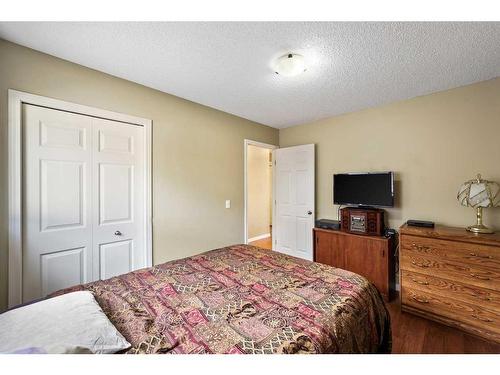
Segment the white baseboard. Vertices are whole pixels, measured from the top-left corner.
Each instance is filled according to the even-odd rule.
[[[259,240],[271,237],[271,233],[267,233],[265,234],[250,238],[247,241],[248,243]]]

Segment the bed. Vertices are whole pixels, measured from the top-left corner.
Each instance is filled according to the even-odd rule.
[[[284,353],[388,353],[391,349],[391,335],[389,315],[377,289],[363,277],[347,271],[247,245],[235,245],[128,273],[114,278],[73,287],[54,293],[53,296],[80,290],[87,290],[91,292],[109,319],[132,346],[126,353],[234,353],[261,354]]]

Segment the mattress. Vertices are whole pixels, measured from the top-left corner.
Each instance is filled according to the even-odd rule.
[[[132,346],[126,353],[232,353],[236,354],[311,353],[388,353],[391,349],[391,335],[389,314],[377,289],[362,276],[344,270],[247,245],[235,245],[128,273],[114,278],[73,287],[54,293],[58,295],[78,290],[90,290],[110,320]]]

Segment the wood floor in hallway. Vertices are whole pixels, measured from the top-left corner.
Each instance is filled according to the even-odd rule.
[[[272,237],[267,237],[267,238],[259,240],[254,241],[249,243],[251,245],[259,247],[266,249],[272,250]]]

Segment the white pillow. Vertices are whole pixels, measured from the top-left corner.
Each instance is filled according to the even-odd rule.
[[[54,353],[114,353],[130,347],[130,345],[116,329],[103,312],[91,293],[87,291],[79,291],[62,295],[9,311],[0,315],[0,352],[6,353],[19,352],[31,352],[33,348],[40,352]]]

